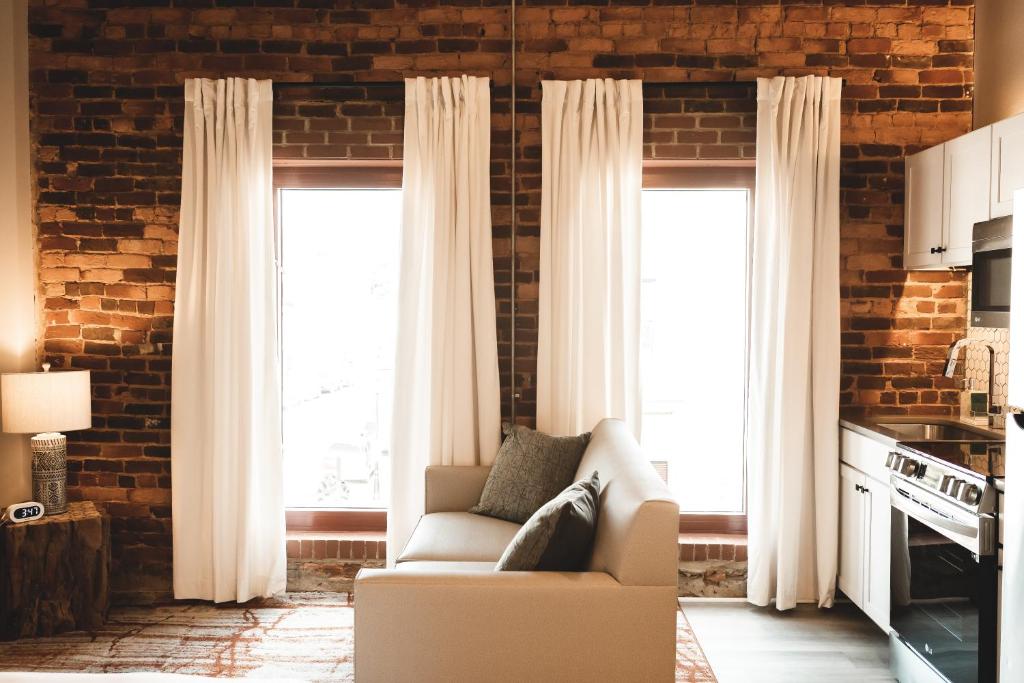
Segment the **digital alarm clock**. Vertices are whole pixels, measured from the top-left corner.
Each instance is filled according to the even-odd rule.
[[[38,519],[43,516],[45,511],[44,506],[40,503],[31,501],[27,502],[14,504],[6,508],[0,518],[0,524],[7,522],[16,523],[22,523]]]

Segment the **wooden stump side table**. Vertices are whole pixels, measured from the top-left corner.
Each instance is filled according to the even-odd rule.
[[[45,636],[71,630],[92,630],[104,624],[109,606],[110,519],[98,511],[91,501],[69,503],[67,512],[50,516],[35,521],[0,527],[0,640],[12,640],[24,637]]]

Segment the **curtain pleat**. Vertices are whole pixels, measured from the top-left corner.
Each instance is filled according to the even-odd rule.
[[[642,169],[642,93],[640,80],[591,79],[584,81],[544,81],[542,104],[542,183],[537,390],[537,427],[551,434],[571,435],[590,430],[603,417],[623,419],[638,437],[640,428],[639,344],[640,326],[640,216]]]
[[[840,368],[839,275],[839,163],[840,79],[809,76],[758,80],[756,191],[750,286],[750,349],[746,434],[748,470],[748,600],[764,606],[774,599],[779,610],[792,608],[798,601],[815,600],[822,606],[831,606],[834,597],[838,549],[838,405]]]
[[[280,369],[277,327],[278,305],[272,201],[272,82],[233,78],[220,80],[188,79],[185,85],[184,142],[172,366],[171,437],[174,589],[176,598],[242,602],[258,596],[271,596],[286,589],[285,525],[282,480]]]
[[[424,509],[424,469],[429,465],[472,465],[492,463],[500,438],[500,395],[498,369],[490,203],[490,92],[488,78],[464,76],[457,78],[407,79],[403,171],[403,218],[398,330],[391,452],[391,505],[388,515],[388,563],[393,565]]]

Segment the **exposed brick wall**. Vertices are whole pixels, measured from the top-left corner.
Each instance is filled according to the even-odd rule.
[[[239,75],[286,81],[396,80],[404,76],[467,73],[492,77],[492,193],[499,344],[505,413],[513,385],[521,394],[517,418],[530,423],[534,414],[540,187],[540,78],[643,77],[648,81],[752,79],[759,76],[829,74],[847,79],[843,105],[842,211],[844,366],[842,401],[849,406],[885,406],[899,411],[948,410],[955,398],[939,375],[943,348],[965,325],[964,277],[942,273],[908,274],[900,269],[903,155],[970,129],[974,10],[970,0],[746,2],[705,0],[665,2],[526,3],[517,8],[517,251],[513,273],[509,10],[492,2],[257,0],[251,3],[168,0],[137,5],[119,0],[33,1],[30,13],[31,90],[44,330],[43,354],[54,364],[94,370],[95,429],[72,435],[70,473],[73,495],[103,501],[114,518],[114,589],[131,598],[165,594],[170,577],[169,367],[181,158],[182,82],[185,77]],[[281,157],[373,159],[401,158],[402,92],[353,89],[283,91],[275,106],[275,155]],[[645,103],[645,154],[649,159],[752,158],[754,95],[748,87],[652,89]],[[511,288],[518,299],[515,373],[511,369]]]

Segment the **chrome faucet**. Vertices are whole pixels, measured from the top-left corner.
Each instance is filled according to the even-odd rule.
[[[954,377],[956,365],[961,349],[972,344],[978,344],[984,346],[988,352],[989,369],[988,378],[988,404],[990,421],[993,416],[1000,415],[1001,410],[993,404],[994,397],[995,375],[994,357],[995,353],[994,349],[990,344],[976,339],[962,338],[950,346],[944,375],[949,378]]]

